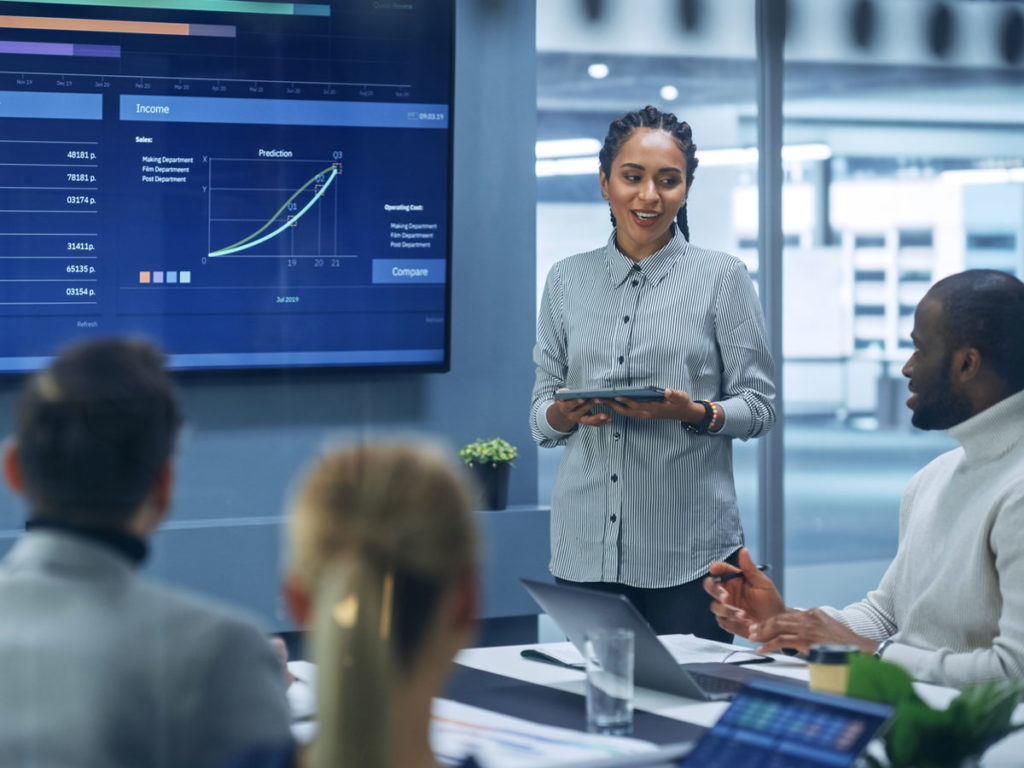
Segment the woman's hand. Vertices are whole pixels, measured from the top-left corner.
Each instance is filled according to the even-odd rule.
[[[700,423],[704,417],[704,407],[693,402],[688,393],[680,390],[664,389],[665,399],[660,401],[636,401],[625,397],[599,401],[612,409],[615,413],[632,418],[643,419],[662,419],[680,421],[691,423]]]
[[[601,412],[597,413],[591,412],[594,406],[602,403],[606,404],[610,401],[580,398],[569,400],[556,399],[546,412],[546,417],[551,427],[560,432],[569,432],[578,424],[598,427],[603,426],[611,421],[611,416],[607,413]]]

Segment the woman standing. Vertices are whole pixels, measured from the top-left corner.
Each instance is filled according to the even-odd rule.
[[[651,106],[612,122],[600,154],[600,186],[611,210],[613,231],[604,247],[557,262],[548,275],[540,310],[534,359],[537,369],[531,409],[531,431],[541,447],[565,446],[551,501],[551,570],[559,581],[625,593],[659,633],[691,632],[709,638],[730,639],[716,624],[700,582],[712,561],[732,559],[743,543],[732,469],[731,438],[747,439],[765,434],[775,423],[773,365],[766,343],[761,309],[744,264],[733,256],[691,245],[685,207],[697,163],[690,125]],[[664,401],[556,400],[553,393],[560,388],[647,386],[666,387]]]

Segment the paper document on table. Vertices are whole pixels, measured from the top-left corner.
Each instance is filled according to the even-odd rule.
[[[317,667],[308,661],[294,660],[287,663],[288,670],[294,678],[288,687],[286,694],[291,716],[291,727],[293,738],[300,744],[308,744],[315,734],[316,682]]]
[[[470,755],[484,768],[551,768],[585,761],[656,751],[655,745],[645,741],[623,737],[596,735],[564,728],[544,725],[441,698],[434,698],[430,730],[431,749],[441,764],[456,765]],[[579,723],[583,724],[582,698]]]
[[[680,664],[718,662],[724,662],[728,655],[728,661],[733,662],[756,658],[758,656],[753,649],[697,637],[691,634],[659,635],[659,640],[667,648],[674,659]]]

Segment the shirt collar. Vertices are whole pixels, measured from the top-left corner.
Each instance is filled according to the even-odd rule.
[[[1004,399],[964,421],[950,428],[947,433],[959,442],[963,448],[968,461],[973,462],[994,460],[1005,454],[1021,441],[1024,434],[1024,390]]]
[[[673,222],[670,229],[673,235],[667,244],[657,251],[639,262],[635,262],[620,251],[615,240],[615,229],[611,234],[605,249],[605,259],[611,281],[616,288],[637,272],[641,272],[653,284],[660,282],[674,267],[678,259],[686,253],[689,244]]]
[[[148,545],[144,540],[120,531],[108,529],[91,528],[57,520],[36,518],[27,520],[25,526],[28,531],[44,529],[63,531],[103,544],[111,548],[123,556],[136,566],[141,565],[144,561],[148,553]]]

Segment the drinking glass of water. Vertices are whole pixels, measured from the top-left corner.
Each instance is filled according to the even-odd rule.
[[[634,632],[628,629],[605,629],[588,630],[585,640],[585,655],[587,679],[586,692],[586,721],[588,732],[619,735],[631,733],[633,724]]]

